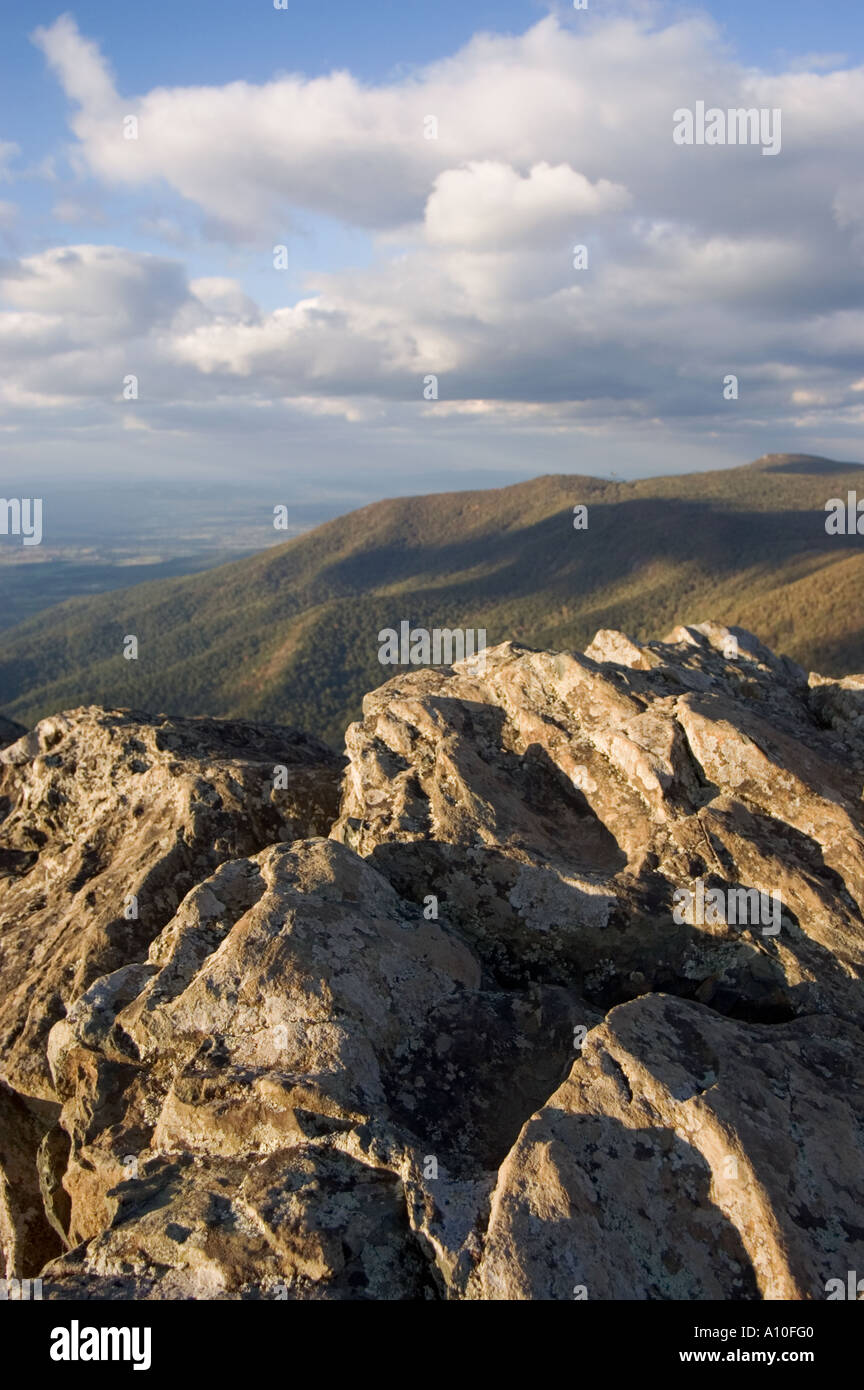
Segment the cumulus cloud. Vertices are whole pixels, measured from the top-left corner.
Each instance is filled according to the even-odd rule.
[[[158,257],[129,252],[116,247],[87,245],[61,248],[0,264],[0,298],[8,307],[0,315],[0,402],[17,406],[28,404],[49,408],[100,401],[107,404],[118,399],[124,374],[165,362],[160,369],[164,386],[171,390],[164,336],[175,318],[191,300],[182,267]]]
[[[21,308],[48,316],[66,316],[78,333],[89,321],[95,324],[93,331],[102,342],[108,336],[137,336],[171,316],[188,294],[180,265],[151,255],[131,253],[114,246],[84,246],[57,248],[0,268],[0,288],[6,301]]]
[[[310,266],[300,296],[266,309],[239,280],[221,275],[189,279],[181,261],[108,247],[66,247],[0,266],[0,354],[10,398],[114,403],[121,373],[140,365],[154,422],[168,427],[208,403],[253,412],[278,402],[304,415],[404,425],[419,418],[589,432],[650,421],[653,428],[717,431],[797,429],[822,416],[834,430],[857,423],[864,302],[861,271],[864,216],[858,165],[864,70],[801,69],[769,75],[738,66],[719,43],[715,26],[698,16],[663,25],[644,17],[581,16],[572,29],[552,15],[517,36],[480,35],[454,55],[406,78],[371,86],[347,73],[120,93],[106,58],[67,16],[33,35],[68,97],[77,160],[107,190],[172,190],[178,207],[194,208],[209,237],[249,241],[263,264],[301,218],[321,215],[372,236],[370,265],[320,273]],[[719,107],[766,106],[783,110],[782,152],[770,161],[749,147],[681,147],[672,142],[673,112],[700,100]],[[179,217],[165,208],[140,225],[183,246]],[[741,401],[724,404],[721,381],[728,371],[740,376]],[[431,373],[439,379],[439,402],[424,403],[421,383]],[[128,115],[137,117],[137,140],[123,138]],[[587,246],[587,264],[574,265],[574,245]],[[40,380],[31,361],[37,346],[45,359]]]
[[[594,184],[568,165],[537,164],[523,177],[509,165],[493,161],[480,161],[438,175],[425,209],[425,232],[430,245],[458,246],[485,251],[505,246],[536,246],[557,239],[562,242],[580,218],[623,209],[630,200],[626,188],[603,179]]]
[[[114,114],[118,105],[118,96],[109,66],[96,44],[81,35],[74,19],[69,13],[59,17],[52,26],[36,28],[32,37],[62,82],[66,94],[94,117]]]

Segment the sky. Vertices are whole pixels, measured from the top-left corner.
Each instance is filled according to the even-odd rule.
[[[154,0],[140,6],[89,0],[66,9],[40,0],[5,0],[0,10],[0,447],[7,479],[190,479],[204,487],[247,478],[304,496],[361,499],[569,471],[630,477],[738,465],[767,452],[810,452],[857,460],[864,407],[864,28],[859,1],[734,0],[698,5],[589,1],[586,8],[529,0],[308,5],[301,0]],[[756,109],[765,121],[748,143],[679,143],[677,115],[704,107]]]

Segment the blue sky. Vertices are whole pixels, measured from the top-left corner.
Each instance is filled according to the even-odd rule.
[[[315,76],[343,67],[370,83],[453,53],[479,31],[520,33],[552,9],[574,27],[584,18],[564,4],[548,5],[538,0],[437,0],[433,7],[415,0],[379,0],[369,4],[337,0],[321,5],[292,0],[290,10],[275,15],[265,0],[149,0],[146,5],[110,3],[106,0],[84,0],[69,7],[83,32],[97,39],[109,56],[124,91],[137,92],[160,84],[181,85],[191,82],[220,84],[240,79],[260,82],[280,71],[299,71]],[[771,68],[813,53],[838,54],[850,65],[864,61],[864,24],[859,0],[833,0],[827,5],[814,5],[811,0],[715,0],[700,6],[670,5],[657,8],[670,15],[699,9],[713,16],[741,61]],[[5,138],[19,141],[36,161],[63,143],[66,103],[57,86],[46,77],[44,61],[28,37],[37,26],[51,24],[67,7],[42,0],[5,0],[0,9],[0,51],[3,55],[0,118]],[[596,2],[591,8],[596,15],[616,7]]]
[[[840,0],[823,10],[803,0],[735,0],[698,6],[591,1],[588,13],[532,1],[291,5],[283,12],[262,0],[126,5],[89,0],[69,6],[7,0],[0,11],[0,359],[9,357],[0,424],[13,466],[54,471],[227,472],[251,438],[256,470],[343,475],[345,456],[355,457],[375,496],[426,479],[564,471],[639,473],[717,466],[788,448],[855,456],[864,394],[861,133],[864,110],[864,27],[859,4]],[[776,161],[753,149],[673,149],[671,111],[696,102],[783,108],[784,146]],[[147,387],[129,410],[113,388],[136,368]],[[141,118],[141,139],[125,147],[115,135],[127,110]],[[716,383],[737,370],[743,386],[734,410],[727,409]],[[420,126],[430,103],[440,108],[441,138],[425,139]],[[588,273],[573,277],[572,244],[589,242]],[[274,245],[288,246],[288,269],[274,273]],[[440,378],[438,404],[424,400],[423,381]]]
[[[220,83],[242,78],[256,82],[283,68],[317,75],[344,66],[366,81],[379,81],[402,67],[419,66],[455,51],[477,31],[520,33],[552,8],[574,26],[582,21],[567,5],[549,6],[537,0],[436,0],[434,6],[410,0],[380,0],[367,4],[333,0],[323,6],[292,0],[289,10],[278,15],[281,30],[274,31],[272,10],[264,0],[147,0],[146,5],[108,3],[104,0],[84,0],[68,6],[37,0],[6,0],[0,12],[0,38],[4,60],[4,81],[0,104],[4,122],[22,118],[21,132],[35,130],[32,86],[43,66],[27,40],[32,28],[52,23],[66,8],[75,15],[81,30],[102,42],[127,90],[196,80]],[[852,64],[864,58],[861,6],[854,0],[833,0],[822,6],[807,0],[714,0],[701,6],[669,5],[657,8],[670,15],[702,10],[714,17],[743,61],[771,66],[783,62],[787,56],[842,52]],[[63,105],[57,93],[44,91],[46,127],[62,115]],[[597,0],[588,8],[599,16],[617,8]]]

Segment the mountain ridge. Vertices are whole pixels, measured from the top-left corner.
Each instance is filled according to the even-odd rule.
[[[764,632],[769,644],[808,666],[837,676],[864,666],[864,626],[855,619],[864,606],[864,561],[857,538],[826,535],[824,503],[859,475],[861,465],[791,454],[769,456],[735,469],[618,482],[584,475],[549,474],[504,487],[376,501],[279,545],[210,571],[67,601],[5,632],[0,640],[0,707],[8,718],[27,724],[57,708],[90,703],[292,724],[315,729],[337,747],[365,692],[381,681],[377,632],[406,620],[418,626],[484,629],[490,646],[509,638],[532,646],[580,649],[599,627],[622,628],[637,638],[712,614],[717,620]],[[573,530],[572,507],[588,506],[587,530]],[[138,660],[123,659],[125,636],[138,638]]]

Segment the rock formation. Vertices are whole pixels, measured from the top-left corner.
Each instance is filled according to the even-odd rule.
[[[864,1267],[864,1008],[864,679],[809,676],[743,631],[704,624],[644,645],[603,630],[584,654],[536,652],[507,643],[488,652],[482,675],[461,666],[404,672],[365,699],[363,718],[346,733],[347,764],[315,739],[279,728],[88,709],[57,715],[0,752],[0,985],[0,1231],[7,1276],[42,1275],[46,1297],[334,1299],[824,1299],[827,1282]]]

